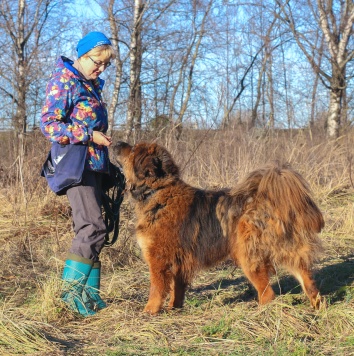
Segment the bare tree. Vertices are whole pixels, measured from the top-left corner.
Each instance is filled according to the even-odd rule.
[[[106,10],[110,28],[111,34],[111,39],[112,45],[115,50],[116,54],[116,60],[114,81],[110,103],[108,109],[108,118],[109,124],[108,131],[109,135],[113,135],[112,134],[114,123],[115,114],[118,104],[122,78],[123,71],[123,67],[124,59],[122,59],[120,48],[120,37],[119,39],[120,31],[120,25],[115,16],[115,11],[114,7],[115,3],[115,0],[109,0],[108,6]],[[103,10],[105,5],[101,5]]]
[[[15,131],[16,141],[15,151],[17,156],[23,157],[23,151],[24,135],[27,129],[27,113],[28,115],[27,100],[28,94],[33,83],[34,77],[38,72],[37,68],[44,64],[40,62],[40,55],[45,60],[46,54],[41,52],[47,44],[42,37],[49,38],[46,26],[50,20],[57,3],[52,0],[42,0],[28,3],[24,0],[18,0],[18,2],[2,0],[0,7],[0,26],[9,46],[4,53],[8,61],[7,63],[2,63],[0,70],[1,75],[4,80],[0,85],[0,89],[6,96],[10,97],[15,106],[14,115],[12,121]],[[51,36],[58,36],[59,31],[55,35],[51,32]],[[52,32],[57,26],[53,24]]]
[[[349,40],[353,34],[354,14],[354,4],[352,0],[335,1],[329,0],[317,0],[316,8],[311,0],[308,1],[308,14],[312,14],[323,34],[329,53],[327,57],[330,69],[330,73],[327,72],[324,61],[316,62],[313,54],[314,48],[317,53],[321,48],[316,48],[316,44],[310,36],[300,30],[300,26],[297,26],[303,16],[304,8],[301,9],[301,13],[297,18],[294,13],[291,1],[288,0],[284,3],[278,2],[282,9],[282,19],[290,28],[298,45],[323,83],[330,90],[329,107],[327,121],[327,132],[329,137],[335,138],[339,136],[340,120],[341,116],[342,102],[347,85],[346,68],[348,62],[352,60],[354,56],[354,51],[348,49]],[[314,19],[308,18],[309,24]]]
[[[139,133],[141,128],[142,108],[141,100],[142,101],[141,75],[142,57],[143,52],[142,45],[142,21],[145,5],[144,0],[134,0],[134,14],[130,46],[130,92],[128,102],[128,109],[125,136],[126,141],[130,138],[133,129],[134,127],[134,142],[139,138]]]
[[[271,22],[264,35],[261,34],[261,39],[263,44],[261,48],[262,48],[262,56],[261,65],[259,70],[257,83],[256,90],[256,98],[254,106],[252,108],[251,123],[251,127],[255,127],[258,115],[258,109],[260,104],[262,93],[262,88],[263,76],[267,71],[267,67],[271,65],[270,59],[272,55],[274,49],[274,45],[272,44],[273,38],[273,34],[272,34],[276,20],[275,17]],[[272,107],[271,116],[271,127],[274,127],[274,105],[273,101],[274,97],[273,92],[273,87],[269,88],[271,92],[271,109]],[[270,79],[270,83],[272,83],[272,77],[269,73]]]
[[[193,5],[194,13],[192,19],[192,37],[190,43],[183,57],[179,72],[178,79],[174,85],[170,103],[169,117],[171,128],[175,133],[176,138],[179,139],[182,132],[182,123],[190,98],[193,80],[194,69],[199,52],[201,42],[205,35],[205,26],[213,1],[214,0],[210,0],[207,4],[202,16],[201,23],[197,25],[197,3],[195,0]],[[175,104],[177,92],[184,84],[186,88],[183,94],[183,98],[176,119],[174,119],[174,114],[176,110]]]
[[[315,122],[315,117],[316,99],[320,78],[318,71],[315,71],[315,79],[313,85],[311,99],[311,104],[310,121],[309,123],[311,128],[314,126]],[[324,49],[324,39],[322,36],[317,40],[321,41],[319,45],[319,50],[318,52],[313,49],[312,54],[312,56],[316,62],[318,67],[321,67],[322,55],[323,57]]]

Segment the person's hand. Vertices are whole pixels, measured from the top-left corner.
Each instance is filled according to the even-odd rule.
[[[97,144],[100,145],[109,146],[112,144],[112,140],[111,137],[107,136],[103,133],[99,131],[93,131],[92,136],[92,141]]]

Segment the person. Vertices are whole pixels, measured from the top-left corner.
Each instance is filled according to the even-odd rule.
[[[90,32],[79,41],[76,48],[78,58],[73,61],[61,55],[47,85],[45,102],[42,110],[40,126],[42,133],[55,145],[87,145],[87,149],[84,159],[84,168],[80,183],[67,188],[66,194],[72,209],[73,226],[75,235],[65,264],[62,276],[63,282],[63,291],[61,297],[68,307],[85,317],[93,315],[99,310],[107,306],[100,296],[101,263],[99,257],[105,241],[106,229],[101,208],[101,184],[103,175],[108,173],[110,160],[109,162],[108,148],[112,143],[111,137],[107,136],[108,120],[106,106],[102,99],[102,89],[104,82],[99,76],[103,71],[109,67],[115,56],[110,40],[101,32]],[[74,165],[78,163],[74,160],[70,164]]]

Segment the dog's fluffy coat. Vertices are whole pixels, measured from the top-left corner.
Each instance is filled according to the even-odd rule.
[[[278,266],[282,266],[297,278],[314,308],[318,308],[321,302],[320,295],[311,274],[311,268],[321,249],[321,244],[317,234],[324,225],[323,216],[311,197],[307,184],[299,174],[287,166],[274,164],[252,172],[241,182],[231,189],[215,191],[206,191],[192,187],[180,179],[178,167],[166,149],[154,143],[140,143],[133,146],[119,141],[115,148],[118,161],[121,165],[134,203],[137,217],[136,232],[138,242],[149,266],[150,276],[150,293],[148,302],[144,310],[149,313],[154,314],[160,311],[168,294],[170,295],[169,308],[182,307],[186,288],[198,270],[211,266],[230,257],[242,269],[249,280],[257,290],[259,303],[264,305],[276,297],[268,279]]]

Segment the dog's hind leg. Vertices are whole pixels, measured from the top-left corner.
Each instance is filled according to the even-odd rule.
[[[275,294],[270,284],[270,274],[271,268],[265,264],[261,265],[254,271],[249,267],[248,261],[242,258],[238,258],[238,262],[240,266],[244,272],[246,276],[253,285],[257,291],[259,304],[262,305],[266,304],[270,302],[275,298]]]
[[[270,284],[269,271],[265,266],[261,266],[256,272],[253,272],[244,268],[243,269],[247,277],[257,290],[259,304],[262,305],[266,304],[270,302],[275,298],[275,294]]]
[[[178,271],[173,277],[171,283],[170,300],[168,305],[169,309],[176,308],[182,308],[183,306],[185,294],[186,289],[188,284],[187,284],[180,271]]]
[[[310,301],[311,305],[314,309],[319,309],[321,305],[322,301],[322,299],[320,293],[317,288],[314,280],[313,279],[312,275],[308,270],[299,268],[298,269],[294,269],[290,270],[290,271],[300,283],[303,290],[308,297]]]
[[[232,252],[231,254],[234,260],[242,269],[249,280],[253,285],[257,291],[259,304],[267,304],[275,298],[275,294],[270,284],[270,274],[274,273],[274,268],[270,263],[266,263],[261,252],[256,247],[258,242],[261,238],[261,233],[260,229],[256,227],[251,217],[247,216],[246,218],[240,219],[237,229],[237,242],[233,248],[231,248]]]

